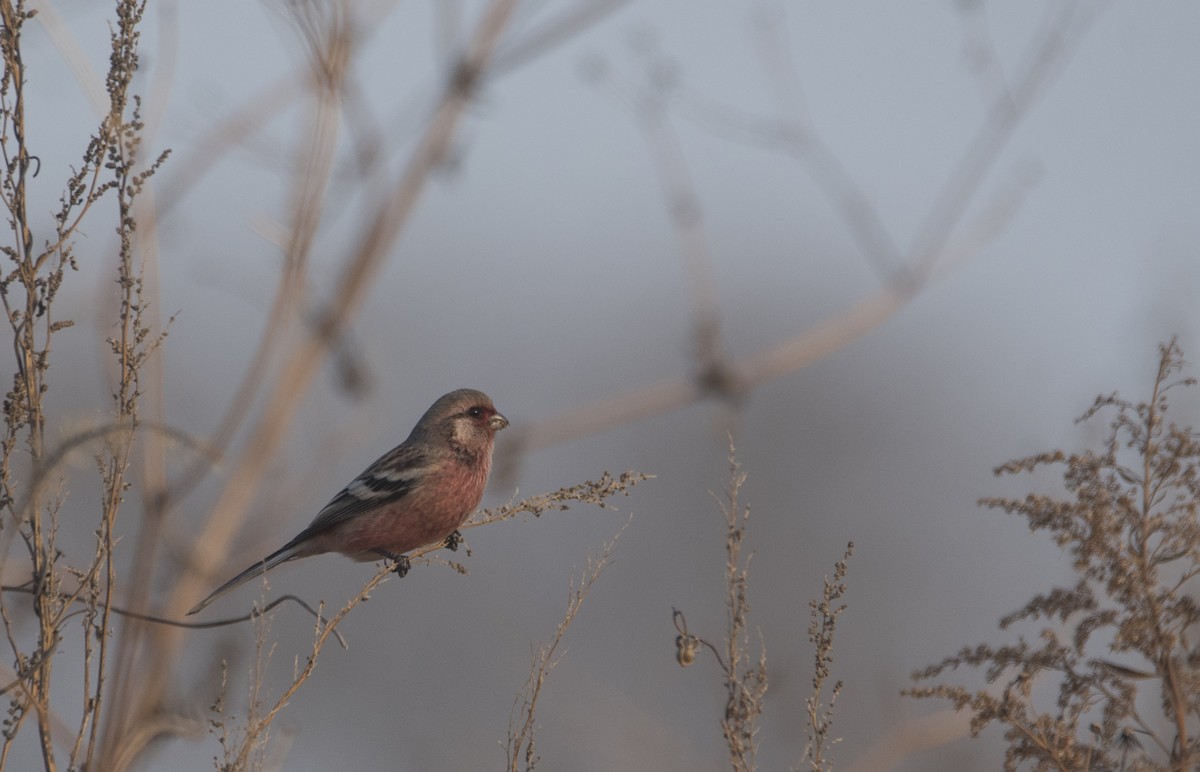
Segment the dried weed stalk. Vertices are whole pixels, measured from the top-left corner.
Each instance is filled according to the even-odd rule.
[[[260,768],[266,753],[270,727],[275,719],[312,675],[315,670],[319,656],[332,637],[336,637],[337,628],[350,612],[367,600],[376,588],[389,579],[393,572],[392,566],[384,566],[332,617],[327,622],[319,614],[314,630],[311,648],[302,665],[297,663],[291,683],[276,699],[268,710],[261,712],[263,667],[258,668],[255,681],[251,687],[251,707],[237,748],[232,760],[221,766],[222,772]],[[265,645],[265,633],[260,625],[256,640],[256,651],[261,655]]]
[[[809,723],[806,729],[806,743],[801,763],[814,772],[822,772],[833,769],[833,764],[828,755],[833,745],[840,740],[831,736],[835,706],[843,688],[842,680],[835,681],[830,691],[827,704],[823,704],[826,684],[831,673],[837,620],[847,607],[839,602],[846,592],[845,579],[848,561],[853,553],[853,542],[849,542],[842,560],[836,562],[832,579],[825,577],[821,601],[810,600],[810,624],[807,637],[814,647],[814,672],[811,695],[806,699],[806,711]]]
[[[1033,597],[1023,608],[1001,619],[1001,630],[1023,622],[1042,623],[1035,640],[999,646],[985,644],[967,648],[913,675],[916,680],[931,680],[963,665],[983,669],[989,687],[973,691],[961,685],[941,684],[909,690],[910,696],[946,698],[971,714],[974,735],[993,721],[1005,726],[1005,769],[1112,770],[1194,770],[1200,762],[1200,660],[1196,628],[1200,613],[1194,594],[1200,567],[1200,439],[1194,429],[1167,421],[1168,395],[1175,387],[1195,385],[1195,379],[1178,376],[1185,363],[1174,339],[1163,346],[1150,399],[1134,404],[1113,395],[1099,397],[1079,420],[1110,412],[1114,419],[1101,449],[1069,454],[1058,450],[1008,462],[995,470],[998,476],[1050,467],[1061,468],[1066,495],[1030,494],[1022,499],[984,498],[981,504],[1025,517],[1032,531],[1045,533],[1070,556],[1078,582]]]
[[[608,508],[607,500],[619,495],[628,496],[630,491],[636,484],[649,479],[654,479],[655,475],[631,471],[622,472],[617,478],[606,470],[598,480],[561,488],[557,491],[533,496],[515,503],[481,511],[463,526],[464,530],[513,518],[521,514],[529,514],[539,518],[544,511],[566,511],[572,502],[592,504],[600,508]]]
[[[720,725],[726,741],[731,767],[739,772],[754,771],[757,745],[758,718],[762,712],[767,683],[765,646],[759,636],[757,655],[753,652],[747,622],[750,606],[747,596],[749,556],[743,558],[741,553],[750,509],[739,504],[739,493],[746,477],[736,460],[731,442],[730,451],[730,479],[726,501],[718,501],[726,523],[725,603],[727,624],[724,644],[721,648],[690,632],[682,612],[673,610],[673,620],[679,634],[676,639],[676,659],[683,667],[692,664],[701,645],[713,652],[723,673],[728,702]]]
[[[737,463],[732,442],[730,448],[730,478],[727,500],[718,502],[726,523],[725,605],[727,622],[724,645],[720,647],[691,632],[683,612],[673,609],[673,622],[678,634],[675,641],[677,662],[684,667],[692,665],[702,647],[711,652],[722,672],[727,696],[725,714],[721,722],[731,768],[737,772],[750,772],[756,768],[758,722],[768,685],[765,648],[760,635],[755,656],[748,631],[749,604],[747,596],[749,558],[741,555],[750,509],[739,504],[739,494],[746,477]],[[842,559],[836,563],[833,578],[825,578],[821,600],[810,600],[810,622],[808,637],[814,648],[813,693],[805,700],[809,726],[805,728],[807,738],[801,762],[815,771],[832,769],[832,762],[827,755],[831,746],[839,740],[831,736],[834,708],[843,686],[840,680],[834,684],[825,705],[825,687],[831,672],[837,619],[847,607],[838,603],[845,593],[844,581],[853,546],[850,542]]]
[[[12,384],[3,401],[4,429],[0,444],[0,559],[9,567],[12,545],[22,543],[29,562],[29,592],[36,631],[30,638],[23,623],[23,609],[0,595],[0,618],[15,665],[15,678],[5,689],[11,696],[0,749],[0,768],[7,762],[14,743],[32,717],[45,769],[57,769],[64,749],[70,768],[92,767],[100,763],[100,718],[107,705],[117,517],[129,486],[126,475],[138,430],[141,372],[162,338],[147,321],[134,209],[146,183],[166,159],[165,153],[147,163],[140,158],[141,134],[140,101],[130,90],[138,66],[139,28],[145,8],[144,0],[118,0],[111,25],[109,68],[105,82],[109,106],[83,152],[81,162],[66,178],[52,223],[42,223],[30,208],[31,188],[44,163],[26,133],[26,83],[29,78],[22,50],[23,26],[35,16],[22,0],[0,0],[0,50],[5,66],[0,83],[0,150],[4,160],[0,183],[9,233],[0,250],[8,267],[0,278],[0,298],[11,329],[15,364]],[[76,269],[75,239],[87,213],[103,198],[114,199],[117,252],[117,332],[106,340],[116,363],[113,390],[114,431],[105,431],[95,459],[102,486],[94,554],[81,566],[69,565],[57,545],[58,516],[66,490],[64,478],[52,478],[42,469],[58,455],[45,444],[45,403],[53,340],[74,323],[58,314],[55,303],[69,271]],[[70,622],[81,623],[83,700],[72,717],[51,706],[54,666]],[[62,589],[66,575],[74,589]]]
[[[218,693],[209,709],[211,716],[208,722],[208,732],[216,738],[221,748],[222,756],[213,758],[214,766],[217,770],[264,769],[268,748],[269,734],[261,725],[267,669],[277,645],[270,642],[270,618],[263,612],[254,617],[254,649],[249,668],[246,716],[244,720],[232,713],[227,701],[229,663],[225,659],[220,662],[220,681]],[[252,737],[251,732],[256,730],[258,735]]]
[[[614,537],[602,545],[599,557],[587,556],[586,563],[578,582],[572,577],[569,584],[567,608],[550,641],[538,648],[532,657],[531,671],[524,686],[515,698],[510,714],[507,741],[507,770],[517,772],[522,765],[525,772],[533,772],[540,759],[535,748],[536,710],[543,685],[560,660],[558,650],[571,624],[578,615],[591,588],[610,564],[617,541],[630,522],[628,519]]]

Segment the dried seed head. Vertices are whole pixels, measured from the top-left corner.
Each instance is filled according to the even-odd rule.
[[[676,639],[676,645],[677,649],[676,658],[678,662],[682,667],[686,667],[692,664],[695,660],[697,648],[699,641],[695,636],[689,635],[679,635]]]

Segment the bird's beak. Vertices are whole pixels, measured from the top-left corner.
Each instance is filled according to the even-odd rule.
[[[494,431],[498,431],[508,426],[510,421],[501,414],[495,413],[489,420],[489,427]]]

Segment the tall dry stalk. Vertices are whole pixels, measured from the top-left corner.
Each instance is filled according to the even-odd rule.
[[[722,644],[718,645],[690,631],[683,612],[673,609],[673,622],[678,634],[675,641],[677,662],[684,667],[691,666],[702,649],[709,651],[717,661],[726,693],[726,706],[721,725],[726,744],[729,766],[736,772],[751,772],[756,769],[759,723],[768,686],[765,646],[760,636],[757,647],[753,646],[748,630],[749,604],[749,556],[742,556],[750,510],[738,500],[746,476],[737,461],[731,441],[729,452],[730,477],[726,500],[718,502],[725,521],[725,591],[726,627]],[[815,772],[830,770],[834,767],[828,751],[837,740],[832,735],[834,707],[842,689],[842,681],[835,682],[826,698],[826,685],[831,674],[837,620],[847,607],[837,602],[844,596],[847,565],[854,548],[850,542],[841,560],[836,563],[833,578],[824,579],[821,599],[811,601],[808,638],[814,649],[814,671],[811,694],[806,700],[806,741],[800,762]]]
[[[725,501],[718,502],[725,521],[725,590],[726,626],[723,644],[718,646],[689,631],[683,612],[674,610],[673,620],[679,634],[676,639],[677,661],[684,667],[694,662],[699,647],[704,646],[715,656],[722,674],[727,697],[724,714],[720,723],[726,744],[730,766],[737,772],[752,772],[756,767],[758,719],[763,709],[763,699],[768,688],[765,647],[760,637],[755,655],[748,630],[748,570],[749,556],[743,558],[742,553],[750,510],[739,503],[739,494],[746,477],[736,459],[731,441],[729,457],[730,477]]]
[[[111,25],[109,69],[104,83],[109,107],[84,151],[81,164],[67,178],[49,230],[31,211],[31,185],[44,163],[26,130],[28,76],[22,45],[25,26],[34,16],[21,1],[0,1],[0,48],[6,65],[0,85],[0,143],[5,161],[0,189],[9,217],[10,239],[0,247],[10,266],[0,283],[0,294],[13,335],[16,371],[4,404],[5,429],[0,458],[0,503],[5,511],[0,544],[6,569],[15,560],[10,548],[19,539],[29,559],[28,590],[37,624],[34,640],[25,639],[9,596],[0,597],[0,614],[15,662],[9,716],[0,757],[2,767],[28,718],[32,715],[45,769],[59,768],[59,748],[66,747],[69,767],[92,767],[99,753],[97,728],[106,706],[110,637],[116,576],[114,557],[117,521],[128,487],[130,455],[139,430],[140,373],[162,335],[147,325],[134,207],[147,182],[165,160],[165,153],[147,162],[142,158],[140,102],[130,90],[139,59],[140,30],[146,2],[123,0],[115,4],[115,20]],[[111,424],[89,435],[102,442],[95,456],[102,486],[94,555],[82,566],[69,565],[56,544],[64,481],[55,467],[63,454],[47,447],[45,406],[54,338],[74,322],[58,316],[56,299],[71,270],[77,267],[76,236],[86,217],[102,199],[111,199],[117,237],[117,332],[107,340],[116,364]],[[73,731],[50,701],[56,662],[70,621],[81,620],[83,699]]]
[[[839,602],[846,592],[845,579],[854,546],[852,541],[847,547],[842,559],[836,562],[832,578],[825,577],[821,600],[810,600],[810,624],[807,637],[814,648],[814,673],[812,683],[812,691],[805,701],[806,715],[808,723],[805,729],[806,741],[801,763],[813,772],[828,772],[834,768],[830,754],[833,746],[839,740],[831,735],[835,708],[844,684],[840,679],[834,682],[826,696],[826,686],[832,672],[837,621],[848,606]]]
[[[584,602],[594,585],[611,562],[617,541],[630,521],[628,521],[614,537],[602,545],[598,557],[589,553],[578,581],[573,576],[569,582],[567,607],[549,642],[539,646],[532,656],[531,670],[526,682],[515,699],[510,713],[506,747],[508,772],[533,772],[540,760],[535,744],[536,717],[539,700],[546,681],[560,659],[559,649],[569,628],[581,611]]]

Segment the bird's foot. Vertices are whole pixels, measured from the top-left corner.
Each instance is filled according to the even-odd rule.
[[[404,578],[411,569],[411,561],[406,555],[400,555],[395,561],[393,572],[400,578]]]
[[[457,529],[447,536],[444,542],[444,547],[452,552],[457,551],[458,547],[463,543],[464,539],[460,531]]]
[[[394,563],[393,571],[398,577],[402,578],[406,576],[411,569],[411,561],[406,555],[394,553],[390,551],[381,549],[377,549],[373,551]]]

